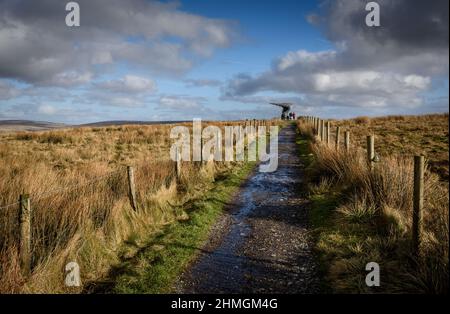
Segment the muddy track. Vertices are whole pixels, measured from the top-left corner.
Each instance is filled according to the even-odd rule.
[[[319,283],[312,248],[307,219],[307,207],[304,200],[299,195],[299,190],[302,183],[302,166],[295,141],[296,136],[294,124],[279,131],[279,168],[273,173],[263,173],[256,171],[250,176],[224,214],[215,225],[209,240],[189,269],[182,275],[175,288],[175,292],[184,293],[318,293]]]

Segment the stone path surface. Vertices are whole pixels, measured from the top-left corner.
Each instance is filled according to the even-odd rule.
[[[319,293],[319,282],[316,265],[312,251],[312,244],[307,221],[307,207],[299,192],[302,182],[302,165],[295,140],[296,136],[295,125],[291,125],[282,129],[279,134],[279,154],[278,169],[271,173],[253,172],[229,206],[227,211],[215,225],[209,240],[189,269],[182,275],[175,288],[176,292],[184,293]]]

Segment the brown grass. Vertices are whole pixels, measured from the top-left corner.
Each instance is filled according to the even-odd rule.
[[[326,182],[329,191],[339,192],[340,200],[335,217],[335,223],[339,222],[342,227],[335,227],[340,235],[348,233],[352,228],[359,229],[359,237],[349,235],[348,240],[351,244],[351,254],[336,257],[330,268],[329,277],[336,281],[342,292],[356,292],[348,288],[344,274],[350,278],[362,270],[354,267],[369,257],[375,258],[384,265],[384,273],[390,272],[391,278],[385,280],[382,292],[414,292],[443,293],[448,292],[449,202],[448,182],[440,181],[438,174],[432,171],[426,171],[423,222],[424,229],[422,247],[422,255],[416,260],[410,250],[413,190],[413,154],[427,152],[428,162],[445,158],[439,153],[437,158],[429,148],[421,144],[420,136],[426,138],[433,137],[440,138],[444,132],[444,124],[448,125],[447,114],[418,117],[390,117],[370,119],[370,123],[359,123],[352,121],[338,121],[333,124],[351,129],[353,137],[353,148],[348,152],[343,149],[336,150],[334,144],[329,146],[322,142],[313,140],[311,148],[315,158],[310,175],[313,179],[311,192],[317,194],[314,189]],[[373,133],[379,138],[377,149],[383,152],[383,156],[371,172],[368,166],[365,150],[357,137]],[[408,141],[405,150],[383,149],[383,145],[393,145],[391,136],[397,136],[408,128],[414,128],[417,134],[406,137],[416,139]],[[338,237],[341,242],[343,237],[335,234],[322,244],[325,251],[336,250]],[[301,133],[313,138],[311,126],[299,121],[299,128]],[[363,283],[357,285],[361,292],[369,292]],[[382,136],[378,136],[377,131],[385,130]],[[411,150],[412,154],[404,153]],[[398,135],[394,129],[398,129]]]
[[[0,139],[0,207],[10,203],[15,205],[0,209],[0,292],[74,292],[73,288],[64,287],[64,267],[67,262],[75,260],[79,263],[84,281],[91,281],[99,279],[124,256],[132,254],[162,226],[187,215],[180,209],[182,204],[200,195],[210,188],[215,176],[235,167],[237,163],[216,163],[200,169],[199,163],[183,163],[182,179],[176,183],[173,163],[169,158],[170,139],[169,134],[172,125],[162,125],[138,126],[128,125],[111,127],[79,128],[38,132],[2,133]],[[32,209],[32,236],[33,270],[30,278],[24,278],[21,273],[18,258],[18,207],[16,203],[20,193],[30,193]],[[135,170],[138,206],[138,212],[132,210],[127,197],[126,165],[133,165]],[[235,123],[214,122],[217,126],[231,125]]]
[[[388,156],[392,154],[403,155],[408,156],[421,154],[425,155],[428,159],[429,170],[438,174],[441,179],[448,181],[449,175],[449,153],[448,149],[449,145],[449,118],[448,114],[437,114],[414,116],[388,116],[371,118],[367,117],[358,117],[353,119],[341,120],[332,120],[331,125],[332,144],[334,143],[335,133],[335,126],[341,126],[341,134],[347,130],[351,132],[351,143],[356,146],[365,148],[367,135],[375,134],[375,148],[378,154],[382,156]]]

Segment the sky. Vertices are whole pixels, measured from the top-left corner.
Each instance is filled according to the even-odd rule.
[[[449,100],[449,63],[448,0],[379,0],[380,27],[367,27],[366,20],[366,0],[304,1],[276,0],[188,0],[184,1],[112,0],[79,0],[80,27],[68,27],[65,22],[67,1],[55,0],[0,0],[0,120],[19,119],[79,124],[109,120],[135,120],[154,121],[202,119],[207,120],[231,120],[251,118],[270,118],[279,116],[280,110],[268,102],[292,102],[296,115],[313,115],[325,118],[344,118],[364,115],[413,114],[448,112]]]

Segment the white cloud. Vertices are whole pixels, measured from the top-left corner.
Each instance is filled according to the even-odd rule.
[[[40,105],[38,108],[37,112],[40,114],[49,115],[53,115],[57,112],[56,108],[50,105]]]
[[[117,80],[113,80],[102,82],[97,84],[97,87],[107,89],[110,91],[124,93],[152,93],[156,91],[156,83],[152,80],[147,78],[134,75],[126,75],[122,78]]]
[[[313,52],[309,52],[305,50],[300,50],[293,52],[289,52],[277,62],[277,71],[283,71],[294,66],[301,67],[304,69],[311,69],[319,65],[323,66],[323,62],[329,64],[334,61],[336,55],[336,51],[331,50],[327,51]]]
[[[398,106],[408,108],[424,104],[422,93],[430,89],[433,72],[428,74],[408,73],[404,63],[400,62],[400,70],[391,60],[387,65],[383,63],[366,66],[357,66],[349,60],[348,50],[342,50],[311,52],[303,50],[289,52],[274,61],[271,69],[256,76],[241,74],[230,80],[224,89],[222,99],[246,102],[252,102],[252,98],[265,91],[288,93],[292,93],[302,96],[300,103],[306,106],[322,106],[319,102],[323,102],[329,106],[343,107],[352,106],[369,108],[390,107]],[[420,55],[414,58],[416,63],[422,59]],[[418,73],[427,73],[423,70]],[[246,101],[247,97],[251,101]]]
[[[159,101],[160,107],[165,109],[182,110],[186,110],[199,109],[203,106],[199,103],[203,100],[202,98],[182,96],[162,96]]]
[[[100,71],[97,65],[116,65],[123,62],[129,66],[153,72],[175,75],[189,70],[200,57],[210,56],[216,49],[230,45],[235,35],[234,27],[229,21],[207,18],[202,16],[181,11],[180,3],[139,0],[124,1],[120,0],[78,0],[81,10],[81,27],[74,29],[65,26],[60,18],[66,13],[64,1],[55,0],[37,1],[0,1],[0,77],[15,79],[35,84],[58,85],[83,84],[87,82]]]
[[[428,77],[424,77],[417,75],[409,75],[405,77],[404,76],[403,82],[404,80],[405,86],[419,89],[424,90],[428,87],[431,81],[432,80]]]

